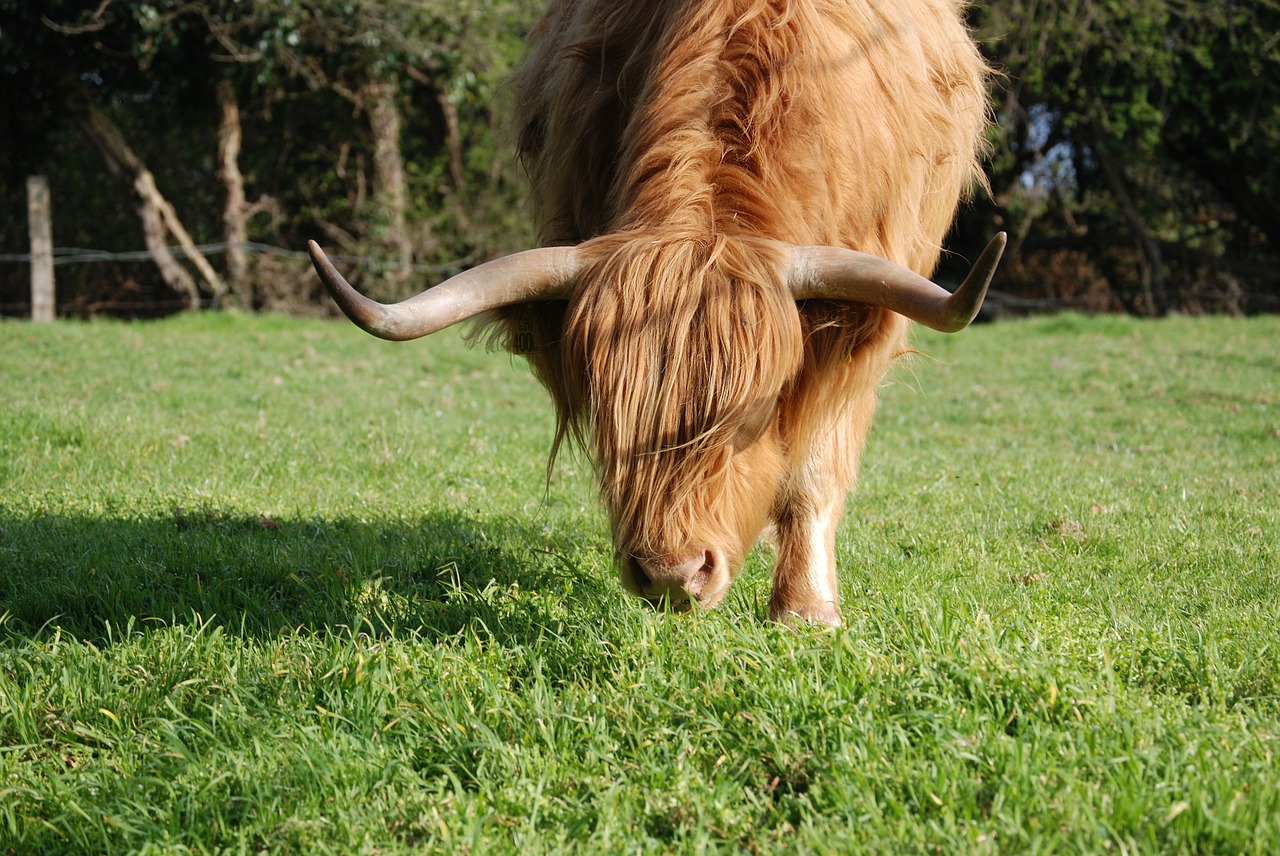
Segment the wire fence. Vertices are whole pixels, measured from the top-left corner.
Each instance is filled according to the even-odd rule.
[[[337,253],[328,253],[332,261],[356,264],[373,270],[402,270],[430,274],[444,274],[458,271],[473,263],[475,257],[469,256],[444,263],[430,264],[403,263],[398,261]],[[56,266],[70,264],[102,262],[143,262],[155,260],[157,254],[150,250],[128,251],[112,251],[65,247],[54,249],[52,262]],[[309,260],[308,253],[255,242],[245,242],[239,246],[246,252],[261,255],[272,255],[288,259]],[[211,256],[224,254],[233,246],[226,242],[195,245],[195,249],[202,255]],[[32,263],[36,258],[30,253],[0,254],[0,263]],[[172,256],[181,257],[187,252],[181,245],[166,248]]]
[[[353,265],[372,272],[404,271],[438,277],[456,274],[475,263],[476,256],[466,256],[445,263],[425,264],[340,253],[328,253],[329,258],[336,263]],[[194,301],[184,298],[95,299],[73,311],[92,314],[98,312],[154,312],[163,313],[194,308],[207,309],[216,306],[216,298],[204,296]],[[154,261],[158,253],[152,250],[114,251],[68,247],[53,248],[51,262],[55,266],[112,262],[133,263]],[[246,242],[239,245],[245,253],[309,262],[310,258],[306,252],[255,242]],[[196,245],[195,250],[206,257],[223,255],[233,247],[228,241]],[[28,300],[0,304],[0,314],[23,315],[30,312],[33,304]],[[33,253],[0,253],[0,264],[31,264],[37,259]],[[188,250],[180,246],[171,246],[166,249],[175,258],[183,258]]]
[[[987,304],[994,314],[1030,315],[1097,306],[1099,296],[1083,295],[1068,297],[1027,297],[993,289],[988,292]],[[429,264],[413,263],[342,253],[330,253],[331,260],[373,271],[407,271],[435,276],[452,275],[475,263],[475,256],[467,256],[443,263]],[[63,247],[53,249],[52,265],[110,262],[145,262],[155,260],[156,254],[151,250],[117,251]],[[1221,292],[1206,290],[1196,294],[1198,303],[1224,305],[1247,303],[1256,311],[1269,312],[1280,311],[1280,294],[1246,291]],[[98,310],[182,309],[192,307],[192,302],[185,299],[147,299],[94,301],[93,307]],[[306,252],[255,242],[246,242],[240,246],[246,252],[257,255],[269,255],[292,260],[310,261]],[[228,241],[196,245],[195,250],[206,256],[224,255],[232,247]],[[2,253],[0,264],[30,264],[36,258],[30,253]],[[1123,303],[1141,299],[1141,292],[1110,292],[1106,298]],[[0,303],[0,312],[20,313],[30,309],[31,302]],[[187,251],[178,245],[167,249],[175,257],[182,257]],[[195,304],[206,309],[213,305],[213,298],[203,298]]]

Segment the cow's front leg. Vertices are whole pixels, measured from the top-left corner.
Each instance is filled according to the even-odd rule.
[[[805,454],[774,510],[777,540],[777,558],[770,604],[770,619],[786,622],[804,620],[837,626],[841,623],[838,599],[835,536],[849,494],[856,483],[858,468],[876,404],[873,387],[868,382],[860,395],[853,396],[842,418],[816,427],[802,445]]]
[[[784,507],[776,514],[777,556],[768,614],[772,620],[786,622],[804,620],[831,625],[840,625],[841,618],[838,606],[837,577],[835,558],[835,532],[843,512],[843,493],[839,497],[806,495],[789,497]]]

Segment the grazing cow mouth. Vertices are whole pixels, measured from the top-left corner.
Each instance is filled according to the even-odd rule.
[[[710,608],[722,599],[731,582],[727,559],[716,550],[702,549],[673,555],[654,557],[629,556],[623,564],[622,575],[625,587],[655,606],[667,605],[679,611],[687,610],[695,603],[702,608]]]

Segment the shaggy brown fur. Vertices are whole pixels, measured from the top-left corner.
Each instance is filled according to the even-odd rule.
[[[945,0],[554,0],[533,36],[529,58],[517,75],[517,127],[544,244],[580,244],[587,263],[569,304],[537,304],[505,310],[500,321],[509,341],[532,333],[531,364],[556,401],[561,432],[582,442],[596,462],[625,581],[634,561],[708,550],[725,563],[721,579],[698,599],[715,602],[767,521],[776,520],[780,545],[771,613],[836,620],[832,534],[853,483],[883,374],[905,348],[906,320],[886,310],[822,301],[795,304],[779,274],[786,243],[851,247],[931,274],[959,199],[977,181],[986,113],[985,68],[961,20],[962,3]]]

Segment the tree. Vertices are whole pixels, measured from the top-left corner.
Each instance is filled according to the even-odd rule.
[[[21,117],[27,109],[45,119],[32,130],[20,125],[10,139],[17,141],[16,162],[39,162],[42,149],[66,122],[74,125],[132,197],[147,248],[152,253],[163,280],[192,306],[200,299],[197,281],[169,252],[167,237],[172,236],[196,271],[216,305],[226,291],[218,274],[199,252],[172,203],[161,191],[154,173],[116,121],[98,104],[125,95],[139,95],[146,87],[145,68],[133,63],[100,63],[99,56],[122,52],[112,36],[137,44],[133,19],[118,26],[109,0],[105,0],[93,11],[85,11],[79,3],[50,1],[37,10],[28,5],[6,2],[0,9],[0,68],[8,77],[22,77],[24,86],[9,88],[8,114]],[[135,51],[134,57],[140,59],[145,55]]]
[[[375,5],[328,0],[214,0],[98,0],[91,6],[69,0],[37,4],[0,0],[0,112],[12,145],[0,153],[0,193],[21,187],[28,172],[50,171],[55,197],[76,199],[60,208],[54,236],[60,245],[135,247],[115,214],[80,203],[91,189],[97,206],[109,191],[81,153],[124,149],[108,166],[135,162],[146,167],[155,188],[163,188],[173,217],[151,217],[152,226],[181,218],[196,243],[222,237],[227,246],[224,274],[233,299],[245,306],[263,306],[310,297],[311,279],[288,258],[252,256],[243,251],[250,239],[299,248],[306,237],[327,236],[348,251],[384,261],[363,284],[387,298],[422,285],[408,282],[409,264],[430,266],[502,252],[527,242],[529,230],[511,214],[520,208],[511,147],[497,135],[496,96],[534,14],[532,2],[401,0]],[[193,284],[211,282],[200,267],[186,273],[183,252],[168,263],[156,241],[147,239],[165,280],[189,302]],[[120,145],[86,147],[84,129],[110,123]],[[110,271],[132,283],[153,275],[123,263]],[[0,215],[0,236],[19,235],[19,224]]]
[[[147,245],[156,261],[59,268],[59,293],[84,306],[231,300],[245,307],[309,308],[319,292],[300,259],[250,253],[251,241],[298,249],[318,235],[346,253],[367,257],[354,273],[361,286],[385,300],[425,285],[414,273],[425,267],[439,274],[531,243],[511,141],[503,136],[503,82],[536,15],[540,0],[389,0],[376,4],[337,0],[0,0],[0,238],[6,249],[25,246],[22,194],[27,174],[48,173],[56,206],[55,245],[129,250]],[[999,125],[993,134],[992,193],[961,214],[952,246],[977,252],[995,225],[1015,236],[997,287],[1011,292],[1142,312],[1280,309],[1280,6],[1280,0],[1230,0],[1206,5],[1177,0],[1010,0],[973,7],[972,20],[992,62],[1004,72],[992,92]],[[25,270],[0,265],[0,303],[26,293]],[[226,255],[205,264],[194,246],[219,240]]]
[[[1234,289],[1217,307],[1243,309],[1245,290],[1263,298],[1280,296],[1275,265],[1259,266],[1252,259],[1277,255],[1280,172],[1272,155],[1280,136],[1280,5],[1273,0],[1196,4],[1167,0],[1013,0],[976,9],[973,18],[990,56],[1005,73],[995,92],[1000,129],[992,175],[993,208],[977,216],[997,216],[1013,226],[1023,263],[1039,252],[1083,251],[1129,309],[1160,314],[1175,308],[1214,307],[1213,293]]]

